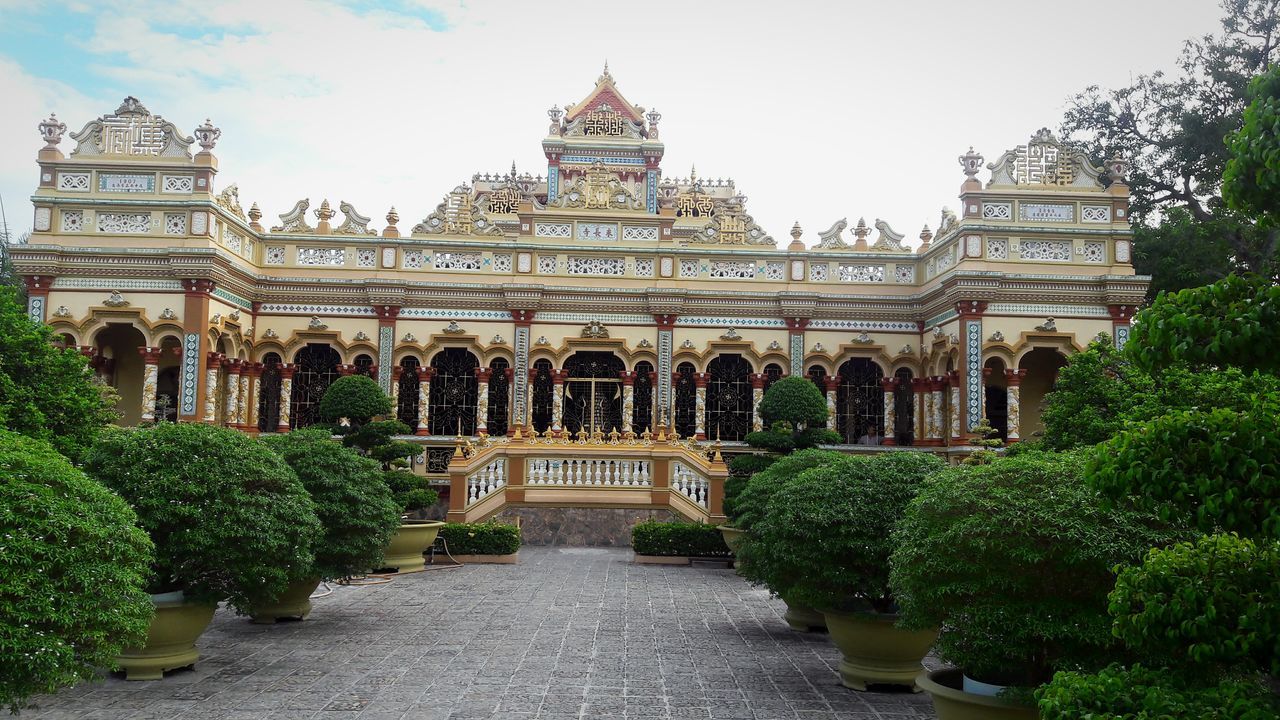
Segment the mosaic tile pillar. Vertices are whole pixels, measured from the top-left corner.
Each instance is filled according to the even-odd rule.
[[[277,432],[289,432],[291,424],[292,381],[296,368],[295,364],[280,364],[281,383],[280,381],[279,418]]]
[[[178,410],[180,418],[194,418],[197,412],[198,398],[200,355],[200,333],[185,333],[181,349],[180,370],[179,406]]]
[[[162,351],[159,347],[144,347],[137,349],[143,360],[143,383],[141,397],[141,422],[154,422],[158,387],[158,366]]]
[[[219,373],[223,360],[223,356],[215,352],[209,352],[207,358],[205,380],[205,393],[203,422],[211,424],[215,422],[216,418]]]
[[[24,276],[23,280],[27,294],[27,314],[30,319],[39,323],[45,322],[47,311],[47,297],[53,278],[42,276]]]
[[[430,382],[434,372],[434,368],[428,367],[420,367],[416,369],[419,381],[418,404],[418,422],[414,435],[423,436],[429,435],[429,400]]]
[[[246,399],[245,414],[243,421],[244,429],[254,432],[258,431],[259,417],[261,374],[265,366],[261,363],[255,362],[248,366],[246,375],[248,382]]]
[[[961,321],[962,343],[963,350],[965,426],[965,431],[971,431],[982,421],[984,393],[982,369],[983,365],[982,345],[983,337],[982,315],[988,303],[978,301],[963,301],[956,304]]]
[[[212,352],[207,335],[210,299],[216,285],[211,281],[204,279],[183,279],[182,283],[184,288],[182,361],[181,365],[178,416],[180,421],[213,423],[214,418],[205,405],[209,397],[210,374],[201,371],[202,362],[207,362],[208,353]],[[213,373],[212,379],[216,385],[217,374]]]
[[[1007,404],[1007,429],[1006,436],[1007,442],[1012,443],[1020,440],[1020,385],[1023,378],[1026,374],[1026,370],[1017,370],[1005,369]]]
[[[883,378],[880,382],[883,394],[883,406],[884,424],[882,445],[896,445],[896,411],[895,392],[898,381],[893,378]]]
[[[1130,336],[1131,330],[1131,321],[1136,308],[1126,305],[1108,305],[1108,311],[1111,316],[1113,325],[1113,343],[1117,349],[1123,349]]]
[[[752,427],[753,431],[759,431],[763,429],[763,419],[760,411],[760,407],[764,394],[764,385],[766,377],[763,373],[754,373],[750,375],[750,379],[752,390],[752,404],[753,416]]]
[[[532,403],[532,391],[530,381],[530,367],[529,358],[531,325],[535,315],[534,310],[512,309],[512,315],[515,323],[514,350],[510,389],[510,410],[512,418],[508,431],[513,433],[516,426],[532,429],[531,413]]]
[[[710,374],[704,373],[695,373],[694,377],[695,385],[695,437],[698,441],[707,439],[706,428],[706,389]]]
[[[633,421],[635,409],[634,402],[634,383],[636,376],[635,371],[621,371],[619,374],[622,381],[622,433],[633,433]]]
[[[243,430],[248,427],[249,413],[249,402],[250,363],[244,362],[242,365],[237,390],[237,411],[235,419],[235,426]]]
[[[658,200],[657,196],[658,182],[658,171],[652,168],[647,170],[646,177],[646,205],[648,213],[655,214],[658,212]]]
[[[951,445],[963,445],[963,425],[961,415],[961,384],[959,371],[952,371],[947,377],[950,394],[950,431]]]
[[[656,426],[663,426],[669,430],[674,427],[674,420],[672,415],[673,399],[672,385],[674,338],[673,328],[678,316],[672,314],[654,314],[654,319],[657,329],[657,349],[658,353],[656,373],[657,377],[656,398]]]
[[[805,330],[810,322],[809,318],[784,318],[788,328],[789,336],[789,360],[790,364],[789,375],[803,377],[805,373],[804,364]]]
[[[487,433],[489,408],[489,383],[492,373],[492,368],[476,368],[475,372],[477,379],[476,428],[476,434]]]
[[[559,184],[559,167],[557,161],[553,161],[548,164],[547,185],[548,190],[547,199],[547,204],[550,204],[558,198]]]

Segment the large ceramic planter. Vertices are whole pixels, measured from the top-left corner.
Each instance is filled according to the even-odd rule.
[[[444,523],[439,521],[408,521],[401,525],[391,539],[384,556],[383,567],[393,569],[400,573],[420,572],[424,570],[425,562],[424,553],[434,543],[440,529],[444,527]]]
[[[296,581],[288,585],[274,603],[260,607],[255,607],[251,614],[252,622],[260,624],[272,624],[281,619],[293,619],[302,620],[309,614],[312,608],[310,597],[319,585],[321,578],[316,577]]]
[[[784,596],[782,598],[787,607],[784,619],[788,625],[794,630],[805,632],[822,632],[827,630],[826,620],[823,614],[807,606],[790,601]]]
[[[745,537],[747,531],[727,525],[720,525],[716,527],[719,530],[726,545],[732,553],[736,556],[741,543]]]
[[[125,649],[116,659],[120,668],[125,671],[127,680],[160,680],[165,671],[190,666],[200,657],[194,643],[210,624],[217,605],[172,601],[155,603],[155,613],[151,621],[145,647]]]
[[[864,692],[869,684],[891,684],[908,686],[917,692],[916,678],[923,670],[921,662],[937,638],[937,630],[915,631],[899,629],[894,626],[897,616],[885,614],[823,612],[832,639],[843,654],[839,667],[842,685]]]
[[[962,691],[962,672],[957,669],[947,669],[920,674],[915,680],[919,688],[931,694],[938,720],[1036,720],[1040,717],[1036,708],[1014,704],[996,697],[970,693]]]

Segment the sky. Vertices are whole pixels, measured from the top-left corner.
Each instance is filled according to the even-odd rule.
[[[404,229],[426,216],[449,190],[478,172],[547,171],[540,143],[547,129],[546,109],[584,99],[606,63],[628,101],[661,112],[665,175],[734,178],[755,220],[785,246],[792,223],[799,221],[809,244],[837,219],[882,218],[913,241],[924,224],[936,228],[942,206],[955,208],[963,174],[956,158],[972,146],[990,162],[1043,127],[1057,129],[1070,96],[1090,85],[1123,86],[1135,75],[1172,67],[1186,38],[1220,30],[1215,0],[1074,0],[1068,3],[1021,0],[861,0],[576,2],[389,0],[367,3],[338,0],[112,0],[47,2],[0,0],[0,193],[14,234],[31,227],[30,197],[37,184],[38,123],[52,111],[74,132],[132,95],[188,133],[207,118],[220,128],[218,188],[237,183],[244,206],[257,201],[268,225],[302,198],[350,202],[380,230],[388,207],[396,206]]]

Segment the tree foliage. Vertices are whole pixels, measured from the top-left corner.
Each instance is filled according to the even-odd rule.
[[[313,549],[323,534],[312,499],[286,462],[267,446],[233,430],[206,425],[162,423],[151,428],[110,432],[86,454],[85,471],[129,502],[154,543],[156,553],[152,592],[182,590],[191,598],[204,601],[228,600],[240,612],[272,602],[291,580],[305,576],[314,564]]]
[[[110,667],[121,648],[140,645],[145,639],[153,609],[145,590],[154,548],[147,536],[136,524],[137,517],[124,500],[87,478],[46,443],[0,429],[0,705],[16,712],[32,694],[51,692],[95,675],[103,667]]]
[[[911,629],[942,628],[935,650],[941,658],[964,669],[972,677],[997,679],[1003,684],[1034,687],[1048,680],[1055,670],[1105,665],[1116,645],[1107,611],[1107,594],[1114,585],[1113,565],[1136,562],[1148,548],[1164,543],[1171,536],[1142,513],[1107,506],[1082,480],[1082,461],[1074,455],[1031,452],[981,465],[953,467],[925,481],[894,533],[890,585],[903,611],[901,624]]]
[[[324,535],[316,545],[314,565],[305,575],[339,579],[379,567],[389,539],[399,526],[401,509],[384,480],[379,464],[333,441],[325,430],[312,429],[265,437],[263,441],[289,464],[313,500]]]
[[[1173,73],[1155,72],[1137,76],[1129,86],[1106,90],[1093,85],[1071,98],[1062,125],[1063,137],[1080,144],[1092,158],[1124,157],[1133,164],[1128,180],[1132,195],[1131,216],[1140,227],[1135,235],[1135,268],[1141,273],[1153,275],[1152,292],[1190,287],[1215,280],[1223,268],[1277,277],[1276,235],[1258,227],[1251,216],[1228,210],[1221,196],[1221,183],[1231,152],[1224,138],[1241,127],[1250,79],[1268,70],[1280,56],[1280,3],[1275,0],[1223,0],[1222,32],[1188,40]],[[1196,254],[1193,237],[1214,238]],[[1174,221],[1170,227],[1158,226],[1165,216]],[[1168,214],[1177,209],[1185,215]]]
[[[752,432],[747,435],[746,440],[749,445],[780,454],[840,441],[838,434],[821,426],[828,420],[828,409],[825,397],[808,378],[792,376],[780,379],[772,384],[765,393],[759,407],[759,412],[766,430]]]
[[[61,349],[53,344],[53,333],[49,327],[30,319],[12,287],[0,286],[0,426],[31,437],[48,441],[60,452],[76,460],[94,440],[101,429],[116,418],[112,396],[106,386],[96,381],[88,369],[86,359],[74,349]]]
[[[352,426],[357,428],[366,424],[376,417],[389,414],[392,409],[392,400],[373,379],[362,375],[351,375],[338,378],[327,389],[321,399],[318,409],[320,420],[336,425],[342,419],[348,420]]]
[[[1248,95],[1250,102],[1243,113],[1243,126],[1229,139],[1231,156],[1224,173],[1223,194],[1230,207],[1257,217],[1268,217],[1273,226],[1280,217],[1280,68],[1274,68],[1254,79],[1250,85]]]
[[[769,501],[764,515],[751,529],[756,536],[749,555],[754,581],[772,588],[784,588],[788,599],[822,610],[850,611],[869,608],[882,613],[892,612],[896,606],[889,585],[889,558],[894,546],[890,536],[923,480],[945,468],[947,463],[932,454],[902,451],[871,456],[842,456],[837,460],[809,468],[782,486]]]
[[[785,483],[805,470],[827,463],[834,462],[845,456],[838,452],[816,449],[805,449],[777,459],[765,469],[754,474],[738,496],[734,504],[734,514],[730,516],[734,527],[749,532],[767,511],[767,505],[772,497]]]
[[[1233,678],[1209,681],[1205,686],[1171,682],[1169,670],[1138,665],[1128,668],[1113,664],[1096,674],[1069,671],[1057,673],[1052,683],[1037,692],[1041,720],[1167,720],[1175,718],[1202,720],[1272,720],[1280,715],[1280,699],[1255,682]]]

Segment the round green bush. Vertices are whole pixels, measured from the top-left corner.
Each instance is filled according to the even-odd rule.
[[[1110,612],[1114,620],[1114,633],[1128,645],[1159,662],[1186,667],[1200,667],[1211,673],[1227,668],[1280,673],[1280,544],[1270,541],[1257,544],[1234,535],[1210,535],[1169,547],[1150,550],[1142,565],[1122,569],[1110,597]]]
[[[128,501],[137,513],[139,525],[149,533],[157,551],[152,593],[182,589],[190,599],[210,602],[226,599],[241,613],[272,602],[291,580],[304,577],[314,562],[313,548],[323,534],[312,499],[284,460],[263,444],[233,430],[201,424],[162,423],[153,427],[107,434],[86,456],[86,471]]]
[[[944,461],[930,454],[902,451],[870,456],[849,456],[806,470],[782,486],[768,501],[767,511],[751,529],[756,538],[750,557],[758,582],[770,587],[787,587],[787,598],[820,610],[846,611],[871,609],[886,614],[897,609],[889,585],[889,558],[893,548],[891,534],[923,480],[947,467]]]
[[[329,423],[336,423],[345,418],[355,427],[361,426],[378,416],[390,414],[392,410],[392,400],[373,379],[362,375],[351,375],[338,378],[331,384],[322,397],[318,409],[320,419]]]
[[[1116,644],[1107,610],[1107,595],[1114,585],[1113,566],[1134,563],[1150,548],[1172,539],[1151,517],[1131,510],[1109,508],[1081,478],[1081,459],[1071,454],[1028,453],[982,465],[952,467],[925,481],[894,532],[890,586],[902,609],[902,626],[912,629],[942,628],[935,649],[939,656],[975,677],[1009,685],[1033,687],[1049,680],[1055,670],[1102,666]]]
[[[733,505],[734,514],[731,518],[734,527],[749,531],[764,514],[768,503],[774,493],[785,483],[803,471],[822,464],[832,462],[846,456],[838,452],[815,449],[806,449],[779,458],[764,469],[755,473],[739,493]]]
[[[379,464],[332,440],[328,432],[321,430],[303,430],[263,438],[270,448],[281,455],[294,471],[313,500],[324,535],[315,547],[315,561],[310,575],[328,578],[343,578],[380,565],[384,549],[400,523],[400,508],[384,480]]]
[[[1273,720],[1280,715],[1280,698],[1270,693],[1259,682],[1242,679],[1202,682],[1162,669],[1152,669],[1138,665],[1128,668],[1113,665],[1097,673],[1058,672],[1051,682],[1036,692],[1041,720],[1171,720],[1175,719],[1214,720]]]
[[[1280,538],[1280,444],[1276,413],[1260,408],[1247,412],[1224,410],[1176,412],[1133,427],[1094,449],[1087,474],[1091,483],[1109,497],[1155,513],[1169,522],[1189,519],[1203,534],[1223,530],[1251,537]]]
[[[144,532],[137,527],[135,514],[123,500],[86,476],[45,443],[0,429],[0,705],[16,712],[32,694],[49,693],[93,676],[98,668],[111,665],[121,649],[144,642],[153,610],[145,587],[154,548]]]

